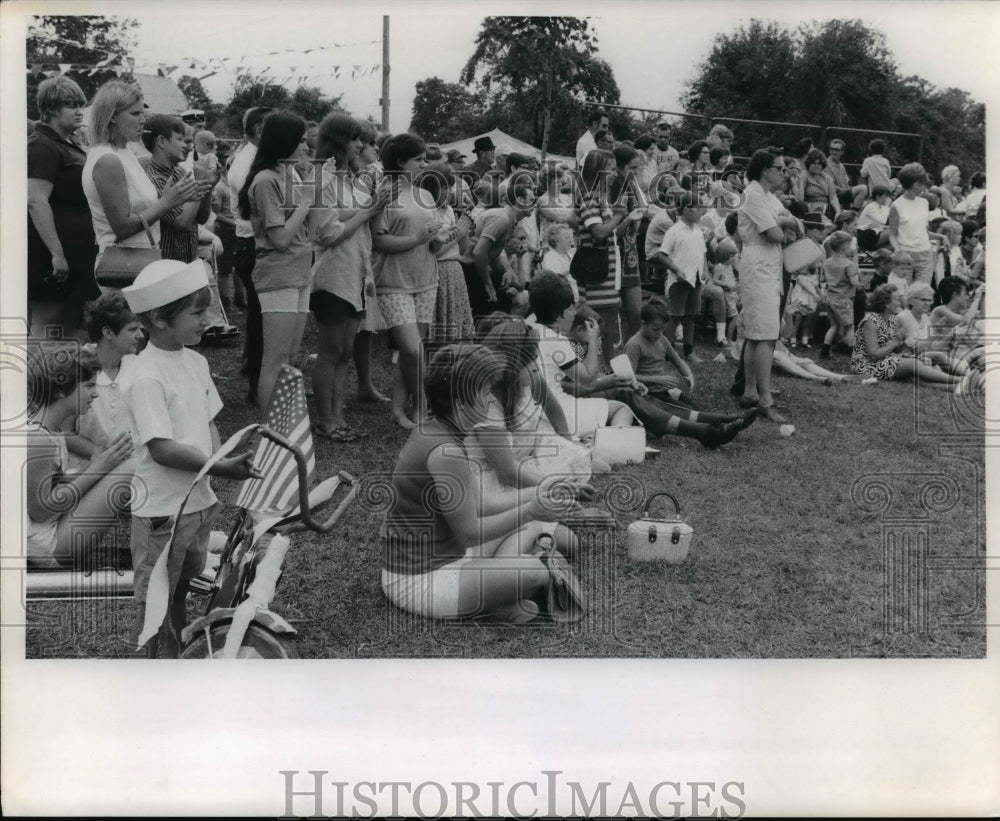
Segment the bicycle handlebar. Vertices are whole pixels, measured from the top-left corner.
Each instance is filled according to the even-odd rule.
[[[325,522],[319,522],[313,517],[308,493],[308,469],[305,457],[301,450],[285,437],[262,424],[257,426],[258,433],[291,453],[295,460],[298,475],[299,511],[298,515],[304,527],[319,533],[326,533],[331,530],[355,498],[359,489],[355,478],[345,471],[338,471],[338,478],[352,489]]]

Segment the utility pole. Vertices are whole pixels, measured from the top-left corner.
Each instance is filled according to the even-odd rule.
[[[390,74],[389,51],[389,15],[383,15],[383,32],[382,43],[383,47],[382,62],[382,96],[381,100],[382,120],[381,127],[383,132],[389,132],[389,109],[390,105],[389,94],[389,78]]]

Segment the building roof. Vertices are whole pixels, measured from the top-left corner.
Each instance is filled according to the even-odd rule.
[[[184,94],[171,78],[152,75],[135,73],[132,80],[138,85],[142,92],[144,101],[149,107],[149,114],[158,114],[179,115],[190,108]]]

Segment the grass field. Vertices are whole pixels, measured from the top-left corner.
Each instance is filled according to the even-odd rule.
[[[619,527],[613,536],[595,536],[576,568],[588,595],[589,615],[572,628],[543,625],[519,628],[482,621],[438,623],[408,617],[390,605],[380,591],[377,532],[383,514],[372,493],[364,494],[331,536],[296,535],[273,608],[296,627],[295,650],[305,658],[449,657],[490,658],[581,657],[773,658],[916,657],[982,658],[985,654],[985,494],[982,401],[896,383],[833,386],[779,377],[780,404],[798,430],[792,438],[781,438],[776,425],[759,421],[732,443],[714,452],[689,439],[650,440],[663,453],[595,480],[603,504],[614,513]],[[28,607],[27,652],[28,657],[126,657],[124,637],[136,609],[130,599],[79,602],[31,602]],[[348,420],[372,435],[351,444],[316,442],[319,477],[347,469],[371,488],[390,473],[407,434],[389,423],[387,409],[350,401]],[[674,494],[695,534],[689,559],[677,567],[629,560],[624,529],[639,516],[642,498],[659,489]],[[223,438],[255,419],[239,369],[239,342],[203,348],[226,406],[218,421]],[[735,364],[710,362],[717,350],[704,345],[705,363],[694,366],[699,383],[695,396],[705,409],[734,410],[727,391]],[[376,383],[388,389],[391,371],[388,353],[380,340],[375,349]],[[231,500],[235,488],[216,479],[220,499]],[[831,369],[846,372],[847,356],[833,357]],[[127,521],[113,535],[127,546]],[[189,613],[198,614],[205,600],[192,597]],[[305,349],[315,350],[311,328]]]

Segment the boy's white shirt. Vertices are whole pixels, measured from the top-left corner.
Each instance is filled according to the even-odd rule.
[[[135,426],[136,466],[132,481],[132,515],[150,517],[175,515],[194,477],[191,472],[165,467],[154,461],[149,451],[148,442],[155,438],[167,439],[195,448],[207,458],[213,453],[211,422],[223,406],[211,377],[207,360],[192,350],[165,351],[150,344],[138,355],[136,372],[128,389],[128,400]],[[217,501],[206,476],[197,484],[185,509],[186,514],[203,510]]]

